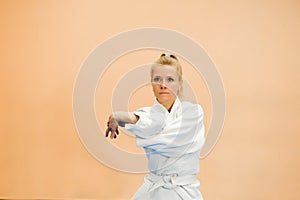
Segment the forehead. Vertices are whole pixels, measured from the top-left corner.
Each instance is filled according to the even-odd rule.
[[[156,65],[152,67],[153,71],[153,76],[158,75],[178,75],[177,69],[176,66],[168,65]]]

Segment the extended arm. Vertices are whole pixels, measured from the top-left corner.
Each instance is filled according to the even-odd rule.
[[[120,126],[124,126],[122,125],[126,123],[132,124],[134,124],[138,121],[139,117],[140,116],[136,115],[132,112],[127,112],[117,111],[119,112],[114,112],[112,115],[113,118],[118,122]]]

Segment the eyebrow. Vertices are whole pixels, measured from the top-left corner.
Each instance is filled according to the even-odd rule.
[[[164,78],[171,78],[175,80],[176,78],[176,76],[167,76]],[[161,78],[161,76],[157,75],[153,75],[153,78]]]

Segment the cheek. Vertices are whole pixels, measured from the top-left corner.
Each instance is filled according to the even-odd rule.
[[[169,85],[170,89],[174,90],[172,91],[176,91],[180,88],[180,84],[178,82],[174,82],[176,83],[173,83]]]
[[[159,88],[158,84],[152,84],[152,88],[154,92],[157,92]]]

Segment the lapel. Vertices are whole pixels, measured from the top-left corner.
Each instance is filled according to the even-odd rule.
[[[173,120],[180,116],[181,114],[182,108],[180,99],[177,96],[176,98],[170,112],[168,112],[168,111],[164,106],[160,104],[156,98],[154,100],[154,105],[158,105],[162,107],[165,111],[166,115],[166,121]]]

